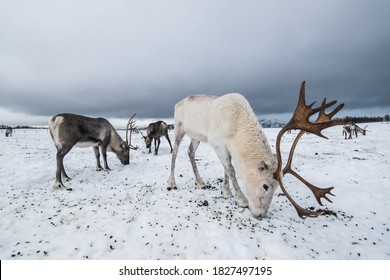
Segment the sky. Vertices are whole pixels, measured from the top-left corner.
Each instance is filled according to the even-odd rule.
[[[138,118],[172,118],[175,104],[187,96],[199,94],[221,95],[237,91],[246,97],[258,116],[289,117],[296,106],[300,84],[305,79],[308,102],[335,99],[346,104],[339,116],[352,115],[383,116],[390,113],[390,2],[385,0],[371,1],[354,0],[300,1],[199,0],[189,1],[72,0],[62,1],[40,0],[0,0],[0,124],[46,124],[49,117],[62,112],[69,112],[111,119],[129,118],[136,111]]]

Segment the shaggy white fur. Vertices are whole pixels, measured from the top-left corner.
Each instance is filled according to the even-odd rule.
[[[274,192],[278,185],[272,176],[276,170],[277,164],[265,135],[259,124],[257,119],[247,100],[240,94],[233,93],[224,95],[220,97],[212,96],[191,96],[179,102],[175,107],[175,143],[172,156],[171,175],[168,181],[168,189],[177,188],[174,176],[175,163],[178,147],[186,133],[192,140],[188,150],[195,177],[195,181],[199,188],[205,185],[199,174],[195,160],[195,152],[200,142],[208,143],[213,146],[225,170],[222,192],[225,197],[232,195],[229,186],[229,179],[233,185],[236,202],[243,207],[249,207],[254,217],[264,217],[267,213]],[[244,180],[248,198],[241,191],[237,182],[235,168],[240,177]]]

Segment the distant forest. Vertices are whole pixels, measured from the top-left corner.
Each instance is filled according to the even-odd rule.
[[[19,126],[21,125],[14,126],[0,125],[0,129],[5,129],[9,127],[11,127],[13,129],[48,129],[44,127],[39,127],[27,126],[23,125],[25,126]]]
[[[378,116],[376,117],[365,117],[367,116],[361,117],[357,117],[347,116],[343,118],[339,118],[338,120],[346,121],[347,122],[362,123],[381,122],[385,122],[383,121],[389,122],[390,120],[390,114],[389,116],[388,114],[383,117]]]

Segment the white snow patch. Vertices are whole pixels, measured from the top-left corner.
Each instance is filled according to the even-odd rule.
[[[186,152],[189,141],[186,137],[179,151],[176,174],[178,191],[166,191],[171,159],[170,149],[166,140],[162,139],[158,157],[147,153],[141,135],[133,135],[133,142],[141,148],[131,152],[131,164],[123,167],[114,154],[109,153],[108,158],[111,172],[95,172],[95,159],[92,149],[74,149],[65,157],[64,164],[68,174],[73,180],[64,184],[73,191],[52,190],[56,166],[55,160],[56,150],[47,130],[18,130],[13,137],[1,137],[0,164],[0,259],[193,259],[390,259],[390,179],[390,150],[388,142],[390,134],[390,125],[383,123],[369,124],[368,135],[350,140],[343,139],[341,127],[325,130],[329,140],[306,134],[298,145],[293,165],[302,175],[314,184],[322,187],[334,186],[332,203],[324,202],[325,208],[338,216],[327,215],[314,219],[300,219],[281,191],[277,189],[267,218],[260,220],[253,219],[249,210],[237,207],[232,199],[222,199],[220,190],[223,176],[223,169],[211,147],[201,143],[196,156],[201,174],[210,187],[206,189],[197,189],[194,184],[191,166]],[[290,176],[285,176],[286,185],[297,202],[304,206],[318,208],[315,200],[307,189]],[[285,157],[297,131],[284,136],[282,145]],[[264,129],[273,150],[278,129]],[[204,201],[208,201],[208,206],[203,206]],[[173,143],[173,131],[170,135]]]

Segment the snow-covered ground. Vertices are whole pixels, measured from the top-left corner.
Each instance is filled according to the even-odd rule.
[[[0,259],[229,259],[390,259],[390,149],[388,140],[390,135],[390,123],[369,124],[367,135],[349,140],[343,139],[341,126],[323,131],[331,139],[327,140],[311,135],[305,135],[298,146],[293,165],[303,176],[316,185],[323,187],[334,186],[332,203],[325,203],[325,208],[330,210],[330,214],[316,218],[300,219],[280,189],[276,191],[267,218],[259,220],[253,218],[249,210],[237,207],[232,199],[223,199],[220,194],[223,170],[211,147],[205,144],[200,145],[197,154],[197,162],[203,179],[209,183],[208,189],[195,189],[191,166],[186,151],[189,142],[187,136],[179,151],[176,175],[178,191],[166,191],[171,157],[168,143],[162,138],[159,156],[148,154],[140,135],[133,135],[133,142],[141,148],[131,152],[131,165],[123,166],[111,152],[108,159],[111,172],[95,172],[95,161],[92,149],[74,148],[65,158],[64,164],[68,174],[73,180],[64,184],[73,191],[52,189],[55,173],[55,148],[47,130],[15,130],[13,137],[0,136]],[[316,202],[307,189],[289,175],[283,180],[295,199],[304,207],[317,206]],[[297,131],[284,136],[283,150],[286,155]],[[273,149],[278,129],[264,129]]]

